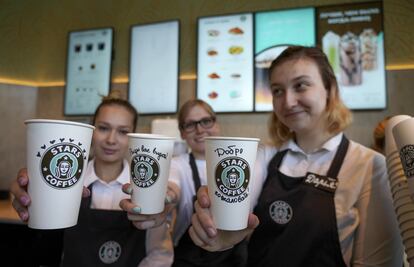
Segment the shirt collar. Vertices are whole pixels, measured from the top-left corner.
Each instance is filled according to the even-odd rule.
[[[315,150],[314,152],[321,151],[321,150],[330,151],[334,151],[339,145],[342,139],[343,134],[342,132],[327,140],[320,148]],[[291,152],[296,152],[304,154],[306,154],[296,143],[293,139],[290,139],[290,140],[286,142],[281,146],[280,151],[286,150],[287,149],[293,151]]]
[[[102,181],[96,174],[94,166],[94,160],[91,160],[88,164],[84,179],[84,186],[87,187],[93,183],[97,181]],[[123,162],[123,169],[119,175],[113,182],[117,182],[121,184],[129,183],[130,181],[129,170],[129,166],[128,161],[124,159]]]

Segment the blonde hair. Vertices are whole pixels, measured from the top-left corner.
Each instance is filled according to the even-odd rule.
[[[272,63],[269,69],[269,76],[271,75],[272,71],[285,62],[292,60],[307,59],[312,61],[317,65],[323,84],[328,93],[326,111],[324,115],[327,124],[327,131],[332,134],[338,133],[344,130],[352,121],[352,115],[348,108],[345,106],[340,97],[336,77],[326,56],[320,48],[315,47],[291,46],[284,50]],[[293,132],[277,118],[276,114],[272,112],[269,125],[269,131],[271,139],[276,146],[280,146],[281,144],[294,137],[294,132]]]

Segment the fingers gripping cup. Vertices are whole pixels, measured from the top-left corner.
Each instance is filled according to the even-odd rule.
[[[205,139],[206,145],[206,161],[207,169],[208,191],[211,202],[211,211],[217,228],[223,230],[240,230],[246,228],[250,211],[250,207],[249,186],[255,163],[259,139],[253,138],[221,137],[208,137]]]
[[[131,198],[132,202],[141,208],[141,214],[155,214],[160,213],[164,210],[165,198],[167,190],[167,184],[171,159],[173,152],[175,138],[160,135],[148,134],[132,134],[128,134],[129,142],[129,152],[131,183],[133,189]]]
[[[28,225],[30,228],[41,229],[55,229],[71,227],[77,224],[83,186],[83,174],[86,170],[92,135],[94,127],[86,124],[66,121],[35,119],[25,121],[27,132],[27,161],[28,173],[30,180],[28,187],[28,192],[31,198],[31,203],[28,208],[30,215]]]

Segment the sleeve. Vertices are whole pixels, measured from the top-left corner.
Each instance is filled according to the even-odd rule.
[[[146,230],[146,256],[140,263],[137,267],[168,267],[172,265],[174,253],[173,250],[173,246],[169,224],[168,221],[160,226]]]
[[[169,173],[168,181],[173,183],[176,184],[181,190],[181,175],[182,177],[181,170],[180,161],[178,157],[174,157],[171,161]]]
[[[371,165],[367,168],[366,173],[367,178],[364,182],[361,193],[356,204],[360,219],[360,223],[356,231],[352,256],[352,266],[357,267],[362,266],[391,267],[402,266],[403,252],[402,243],[392,200],[391,191],[389,185],[384,157],[376,153]]]

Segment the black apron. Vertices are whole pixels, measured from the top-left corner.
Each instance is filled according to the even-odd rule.
[[[193,243],[187,229],[187,230],[181,238],[178,245],[175,247],[174,254],[174,260],[173,267],[242,267],[246,265],[247,259],[247,243],[244,241],[235,246],[231,249],[219,252],[210,252],[199,247]],[[195,192],[197,192],[201,185],[201,183],[194,157],[191,153],[190,156],[190,164],[193,176],[194,186],[195,184]],[[193,195],[194,201],[196,200],[196,196]]]
[[[256,207],[254,213],[259,217],[260,223],[250,239],[248,253],[249,251],[248,266],[270,266],[293,267],[328,266],[337,267],[346,266],[341,251],[338,233],[334,200],[335,191],[338,183],[337,176],[344,160],[349,144],[348,140],[344,135],[326,176],[307,172],[306,177],[298,178],[289,177],[279,172],[279,167],[287,150],[277,153],[270,162],[268,168],[268,174]]]
[[[123,211],[113,210],[90,209],[91,197],[82,199],[77,226],[66,229],[64,235],[64,252],[62,264],[63,267],[118,266],[138,266],[139,262],[146,256],[145,245],[146,231],[135,228],[127,217],[127,213]],[[89,189],[92,191],[90,185]]]

